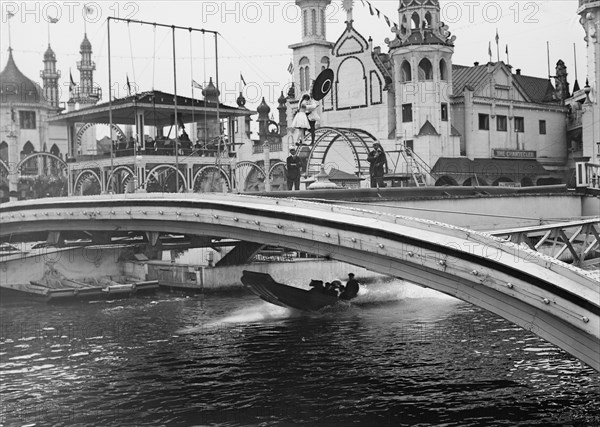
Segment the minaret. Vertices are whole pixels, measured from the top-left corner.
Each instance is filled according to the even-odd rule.
[[[77,61],[77,67],[80,73],[80,82],[75,95],[76,101],[82,104],[96,104],[101,97],[100,92],[100,88],[94,88],[93,83],[93,73],[96,68],[95,64],[92,60],[92,47],[90,42],[87,37],[87,33],[85,33],[84,38],[80,46],[81,61]]]
[[[261,103],[257,108],[259,128],[259,134],[261,141],[265,142],[268,134],[268,127],[270,108],[266,102],[264,96]]]
[[[280,131],[280,136],[284,137],[287,133],[287,99],[284,95],[282,91],[280,96],[278,100],[278,119]]]
[[[584,113],[582,118],[583,140],[583,153],[584,157],[588,157],[590,162],[598,163],[600,152],[600,144],[596,144],[600,139],[600,99],[599,95],[600,85],[600,42],[598,33],[600,30],[600,2],[596,1],[583,0],[579,0],[579,5],[578,13],[580,16],[580,23],[583,27],[586,35],[585,39],[587,46],[586,57],[587,55],[587,76],[589,87],[585,88],[588,100],[585,104],[584,109]]]
[[[452,92],[452,59],[455,36],[451,36],[448,28],[440,20],[440,6],[438,0],[401,0],[399,11],[400,28],[395,27],[396,38],[391,41],[387,40],[392,58],[396,84],[396,139],[403,141],[413,140],[413,150],[431,166],[442,156],[447,157],[458,155],[451,141],[451,122],[450,96]]]
[[[300,8],[301,14],[301,28],[302,42],[288,46],[293,52],[293,61],[294,73],[293,80],[297,90],[295,94],[298,98],[304,93],[309,92],[312,82],[318,75],[322,69],[328,67],[331,49],[334,45],[326,40],[326,9],[332,0],[296,0],[295,3]]]
[[[44,55],[43,64],[44,62],[44,69],[40,71],[40,77],[42,78],[43,86],[43,91],[45,98],[53,108],[59,108],[59,103],[58,80],[61,75],[61,71],[56,69],[56,56],[49,43],[49,45]]]

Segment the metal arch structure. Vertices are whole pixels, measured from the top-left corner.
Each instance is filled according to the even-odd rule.
[[[8,176],[9,172],[9,170],[8,165],[3,161],[5,160],[0,159],[0,169],[3,169],[5,174],[4,176]]]
[[[158,173],[164,170],[169,170],[174,173],[178,173],[181,180],[180,182],[184,188],[188,188],[187,180],[184,174],[173,165],[167,164],[163,164],[156,166],[150,170],[147,174],[145,182],[142,183],[142,187],[146,188],[149,183],[151,178],[154,178],[158,183],[159,177]],[[165,177],[168,178],[169,174]]]
[[[235,188],[239,191],[247,191],[248,187],[248,181],[251,175],[252,171],[257,171],[258,174],[265,178],[266,174],[263,168],[255,162],[251,161],[242,161],[235,164],[233,172],[233,176],[235,184]],[[247,170],[244,175],[244,169],[248,169]]]
[[[309,175],[318,173],[331,147],[336,141],[340,140],[347,144],[352,151],[357,171],[365,176],[369,176],[369,165],[366,160],[370,150],[369,146],[379,141],[371,134],[361,129],[347,128],[321,127],[315,131],[315,142],[309,154],[307,161],[307,172]]]
[[[60,168],[66,171],[68,170],[68,165],[64,160],[57,156],[53,154],[46,152],[35,152],[24,158],[17,163],[17,170],[20,171],[23,165],[24,165],[29,161],[36,158],[41,157],[43,158],[46,157],[56,161]]]
[[[194,189],[197,181],[206,171],[213,170],[217,171],[225,180],[225,182],[229,189],[233,188],[232,187],[232,183],[230,178],[228,174],[225,169],[220,166],[216,165],[208,165],[210,166],[205,166],[201,168],[194,174],[191,185],[191,188]]]
[[[75,140],[78,146],[82,145],[81,144],[81,139],[87,130],[97,125],[107,125],[111,129],[115,131],[118,135],[117,140],[121,139],[126,141],[126,136],[124,132],[120,128],[120,127],[115,124],[101,123],[86,123],[79,129],[75,136]]]
[[[232,194],[169,194],[128,194],[30,200],[0,204],[0,240],[17,241],[19,234],[59,232],[67,230],[164,232],[215,236],[270,245],[277,245],[326,256],[380,273],[400,278],[437,290],[488,310],[542,337],[600,372],[600,291],[596,277],[591,273],[538,253],[524,246],[501,240],[488,234],[431,221],[327,204],[321,204],[293,199],[278,199]]]
[[[102,192],[102,182],[99,175],[94,171],[90,169],[85,169],[80,172],[77,176],[74,183],[74,188],[76,191],[76,193],[79,193],[81,189],[81,185],[83,184],[83,178],[91,175],[98,183],[100,187],[100,191]]]
[[[135,176],[134,170],[128,166],[124,165],[114,167],[114,170],[110,171],[108,177],[106,185],[106,189],[109,190],[113,188],[113,181],[119,172],[124,171],[128,176],[119,184],[124,184],[126,185],[129,180],[134,178]]]

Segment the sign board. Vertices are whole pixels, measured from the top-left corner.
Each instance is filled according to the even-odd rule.
[[[517,150],[503,149],[493,149],[493,157],[496,158],[524,159],[535,159],[537,155],[536,151]]]

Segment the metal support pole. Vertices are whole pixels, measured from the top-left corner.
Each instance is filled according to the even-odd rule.
[[[173,56],[173,64],[174,86],[174,107],[175,119],[174,117],[176,133],[175,134],[175,152],[176,174],[176,192],[179,192],[179,158],[178,153],[179,147],[178,124],[177,98],[177,88],[176,65],[176,61],[175,38],[175,26],[172,26],[172,40],[173,48],[172,46]]]
[[[107,17],[107,27],[108,35],[107,39],[108,47],[108,82],[109,86],[108,90],[109,102],[109,123],[110,145],[110,169],[111,171],[110,176],[114,178],[113,174],[114,172],[114,151],[113,128],[112,105],[112,86],[111,63],[111,53],[110,30],[110,23],[111,17]],[[111,191],[108,187],[106,191]],[[110,182],[109,180],[108,186],[110,186]]]

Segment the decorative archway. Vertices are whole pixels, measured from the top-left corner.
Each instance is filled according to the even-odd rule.
[[[76,140],[77,145],[81,145],[81,139],[83,135],[88,130],[93,127],[97,125],[105,125],[111,127],[109,124],[101,123],[87,123],[79,129],[75,137],[75,142]],[[118,136],[117,138],[118,140],[122,139],[125,140],[126,136],[124,133],[116,124],[112,124],[112,128]]]
[[[272,191],[282,191],[287,190],[287,185],[286,166],[287,166],[285,162],[277,162],[271,166],[269,171],[270,185]]]
[[[115,168],[109,175],[107,185],[107,190],[112,192],[116,194],[123,194],[127,192],[131,192],[129,186],[132,181],[134,177],[134,173],[133,169],[127,166],[123,165]]]
[[[211,192],[224,192],[231,188],[231,182],[228,175],[225,170],[220,167],[210,165],[212,166],[205,166],[198,170],[194,176],[193,183],[193,191],[196,192],[206,193]]]
[[[101,194],[102,190],[101,181],[98,175],[95,171],[91,170],[84,170],[80,172],[75,181],[74,187],[76,195],[96,195]]]
[[[321,165],[325,165],[325,160],[332,145],[338,141],[345,143],[351,149],[355,166],[355,172],[360,172],[361,175],[369,176],[369,165],[366,160],[368,156],[371,146],[378,141],[372,134],[360,129],[344,128],[323,127],[318,129],[315,134],[315,143],[312,147],[307,160],[307,175],[319,173]]]
[[[171,193],[185,191],[187,188],[187,181],[184,174],[173,165],[160,165],[155,167],[148,173],[146,181],[144,185],[148,193],[157,193],[155,192]],[[177,174],[179,174],[179,188],[177,188]]]
[[[435,186],[458,186],[458,184],[456,180],[449,176],[445,175],[441,177],[435,182]]]
[[[248,161],[243,161],[236,164],[234,170],[234,181],[237,190],[243,192],[261,192],[265,190],[265,173],[264,169],[254,162]]]
[[[487,186],[488,184],[486,180],[480,177],[474,176],[472,176],[463,181],[462,186]]]
[[[67,163],[59,157],[53,154],[46,152],[35,152],[23,158],[17,165],[17,171],[23,175],[39,175],[44,174],[39,171],[40,166],[51,175],[62,175],[63,171],[65,174],[68,169]],[[32,161],[35,159],[42,159],[42,164],[37,161]],[[48,160],[49,165],[45,164]]]

